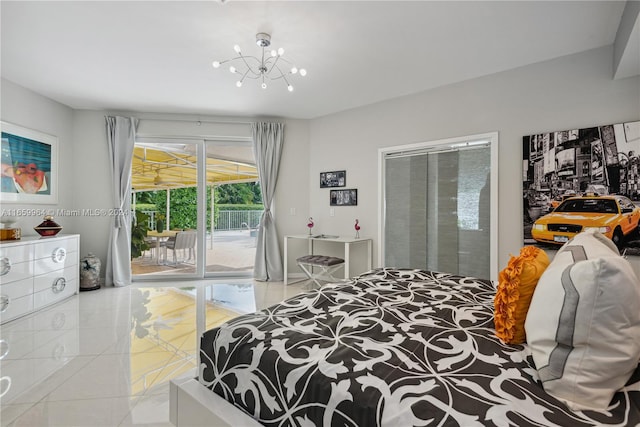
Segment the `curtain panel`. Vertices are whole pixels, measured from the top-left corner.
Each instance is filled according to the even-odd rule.
[[[252,124],[252,132],[254,147],[254,154],[258,171],[264,206],[264,211],[261,217],[256,244],[256,253],[254,269],[254,279],[261,281],[280,281],[284,279],[282,259],[280,253],[278,236],[273,215],[271,210],[276,187],[284,137],[284,123],[269,123],[259,122]]]
[[[105,274],[105,284],[117,287],[131,285],[131,270],[130,266],[131,248],[131,165],[138,119],[116,116],[105,116],[107,136],[112,174],[112,191],[115,210],[116,214],[113,218],[113,222],[110,235]]]

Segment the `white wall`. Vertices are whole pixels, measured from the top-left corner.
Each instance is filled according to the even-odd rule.
[[[354,218],[360,219],[362,236],[376,239],[374,260],[377,260],[377,223],[378,219],[377,148],[495,131],[499,131],[499,266],[505,265],[510,254],[517,254],[522,244],[522,136],[536,133],[616,123],[640,119],[640,77],[612,80],[613,47],[605,47],[464,82],[315,119],[310,124],[310,212],[318,225],[318,233],[352,235]],[[358,207],[336,207],[334,218],[329,215],[329,189],[319,189],[318,178],[320,172],[347,169],[347,188],[358,188]]]
[[[1,82],[1,100],[0,117],[2,121],[52,135],[58,138],[58,203],[54,205],[50,204],[30,204],[2,203],[1,209],[3,215],[11,216],[12,211],[17,211],[20,215],[16,226],[20,227],[23,235],[37,235],[33,228],[42,222],[43,218],[40,211],[54,212],[60,209],[72,209],[76,183],[74,173],[76,159],[74,154],[72,133],[73,113],[72,109],[24,88],[2,78]],[[63,226],[63,233],[71,234],[77,232],[74,222],[62,217],[55,217],[56,221]]]
[[[74,115],[73,128],[73,135],[75,154],[78,160],[74,166],[74,172],[76,179],[76,190],[74,196],[74,207],[80,211],[89,210],[97,212],[114,208],[113,193],[111,186],[111,178],[109,152],[106,136],[105,113],[96,111],[80,111],[76,110]],[[91,216],[85,215],[72,218],[77,231],[81,236],[82,254],[91,253],[101,259],[102,267],[101,274],[104,278],[110,228],[113,223],[113,218],[105,215]]]

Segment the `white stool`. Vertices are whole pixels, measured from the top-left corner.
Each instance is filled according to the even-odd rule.
[[[296,260],[299,267],[303,270],[310,280],[311,280],[319,287],[321,287],[319,280],[322,280],[327,282],[336,281],[342,281],[342,279],[338,279],[333,276],[333,272],[340,268],[344,263],[344,259],[330,256],[318,255],[308,255],[297,258]],[[317,273],[313,273],[313,267],[318,267],[322,270]]]

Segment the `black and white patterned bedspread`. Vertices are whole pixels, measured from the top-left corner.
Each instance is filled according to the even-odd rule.
[[[509,426],[577,426],[598,425],[637,426],[640,422],[640,392],[627,390],[616,394],[607,412],[572,412],[563,404],[546,394],[537,380],[537,374],[525,347],[504,345],[495,336],[493,322],[493,299],[496,291],[490,282],[468,277],[415,270],[378,269],[347,283],[328,285],[319,290],[305,293],[257,313],[241,316],[204,334],[201,340],[200,382],[266,426]]]

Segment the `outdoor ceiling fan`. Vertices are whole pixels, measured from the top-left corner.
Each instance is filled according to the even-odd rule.
[[[174,181],[168,179],[161,176],[159,170],[156,170],[156,175],[153,180],[153,184],[157,186],[164,185],[177,185],[178,183]]]

